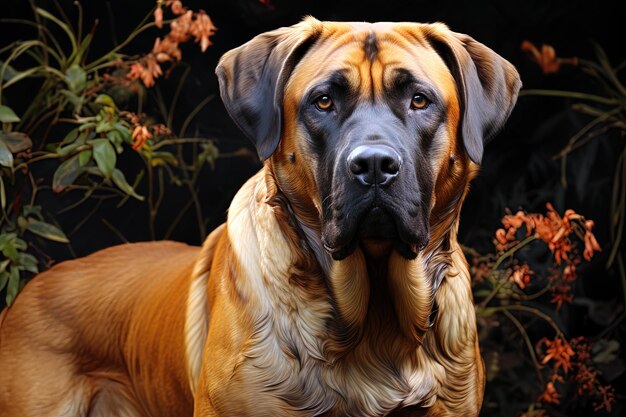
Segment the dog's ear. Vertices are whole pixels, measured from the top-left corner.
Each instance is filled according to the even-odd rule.
[[[261,160],[265,160],[272,155],[279,143],[282,133],[283,92],[290,75],[298,62],[315,41],[321,31],[322,23],[313,18],[309,17],[296,25],[279,29],[259,35],[243,45],[224,54],[216,69],[222,99],[229,114],[241,130],[253,141]]]
[[[424,32],[428,41],[446,63],[456,81],[461,107],[461,132],[466,152],[473,162],[480,164],[483,154],[484,145],[501,129],[508,118],[515,104],[522,84],[518,73],[514,66],[491,49],[467,35],[452,32],[443,24],[425,25]]]

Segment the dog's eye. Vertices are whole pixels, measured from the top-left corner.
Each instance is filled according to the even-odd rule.
[[[315,104],[316,108],[320,111],[327,112],[333,109],[334,105],[332,98],[328,95],[325,94],[320,96],[315,100]]]
[[[417,110],[425,109],[429,106],[431,102],[426,96],[421,93],[417,93],[412,97],[411,104],[411,108],[414,109],[419,109]]]

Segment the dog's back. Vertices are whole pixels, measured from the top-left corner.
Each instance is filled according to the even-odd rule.
[[[88,257],[62,263],[36,277],[22,291],[11,308],[3,311],[0,334],[0,416],[60,416],[71,415],[110,416],[159,415],[191,415],[193,402],[185,366],[184,324],[189,283],[199,248],[172,242],[123,244],[98,252]]]

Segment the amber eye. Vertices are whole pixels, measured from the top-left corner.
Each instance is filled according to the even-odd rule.
[[[416,93],[412,98],[411,103],[411,108],[416,109],[423,109],[427,108],[430,104],[431,103],[429,99],[424,95],[420,93]]]
[[[329,95],[324,94],[320,96],[316,99],[315,104],[316,108],[321,111],[331,111],[334,105],[333,101]]]

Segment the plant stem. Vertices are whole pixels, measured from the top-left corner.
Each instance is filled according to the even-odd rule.
[[[525,239],[514,246],[499,257],[494,264],[492,268],[492,272],[497,270],[498,268],[505,259],[512,255],[518,250],[522,247],[526,245],[536,239],[536,235],[531,235]],[[484,309],[490,301],[494,298],[505,283],[505,280],[498,280],[493,289],[489,294],[477,307]]]
[[[541,382],[542,385],[545,385],[545,381],[540,371],[541,366],[540,366],[535,353],[534,349],[527,333],[521,322],[510,312],[504,309],[503,313],[517,328],[521,335],[525,343],[530,356],[535,368],[538,378]]]
[[[528,89],[530,90],[522,90],[519,95],[520,97],[525,96],[530,96],[535,95],[540,96],[544,96],[579,99],[591,101],[609,105],[622,105],[623,103],[618,99],[613,99],[591,94],[577,92],[558,90],[556,90]]]
[[[549,324],[553,328],[555,332],[557,337],[564,338],[563,332],[561,330],[551,317],[535,308],[534,308],[519,304],[510,304],[512,305],[492,307],[494,312],[502,311],[513,310],[521,311],[529,313],[541,318]]]

